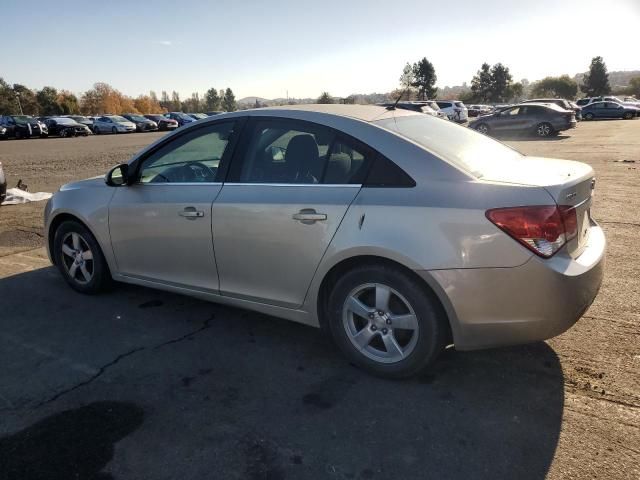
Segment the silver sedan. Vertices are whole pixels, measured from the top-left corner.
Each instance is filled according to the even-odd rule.
[[[375,374],[391,377],[412,376],[430,365],[449,344],[463,350],[539,341],[562,333],[578,320],[597,295],[603,275],[606,238],[590,216],[595,173],[589,165],[571,161],[527,157],[484,135],[425,114],[374,106],[316,105],[243,111],[210,117],[166,136],[107,173],[105,179],[90,179],[66,185],[49,200],[45,214],[49,256],[69,285],[81,293],[98,293],[115,281],[147,286],[241,307],[326,329],[349,359]]]

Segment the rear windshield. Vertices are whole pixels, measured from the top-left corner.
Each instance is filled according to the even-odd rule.
[[[524,155],[511,148],[485,135],[479,133],[469,128],[460,126],[433,116],[422,115],[389,118],[372,122],[375,124],[400,135],[422,146],[429,151],[478,178],[485,176],[496,170],[503,168],[513,168],[513,162],[520,160]]]
[[[464,106],[465,105],[461,102],[454,102],[454,105],[459,108],[463,108]]]

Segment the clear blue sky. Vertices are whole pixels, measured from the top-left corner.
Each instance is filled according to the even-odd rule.
[[[339,97],[354,93],[386,92],[396,88],[403,65],[426,56],[435,64],[439,86],[467,83],[483,62],[507,64],[516,80],[585,71],[592,56],[602,55],[610,71],[639,69],[640,0],[617,0],[604,3],[598,0],[540,0],[523,2],[512,0],[454,0],[435,2],[420,0],[296,0],[231,1],[195,0],[149,1],[115,0],[89,1],[3,1],[1,12],[3,39],[0,51],[0,76],[10,83],[22,83],[35,89],[48,85],[80,93],[101,80],[130,95],[176,90],[184,96],[214,88],[232,87],[237,98],[252,95],[270,98],[285,97],[287,89],[292,97],[317,97],[324,89]]]

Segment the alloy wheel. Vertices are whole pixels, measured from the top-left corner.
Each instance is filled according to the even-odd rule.
[[[395,290],[386,285],[378,283],[359,285],[349,293],[344,303],[342,314],[342,320],[343,326],[352,345],[361,353],[372,360],[382,363],[395,363],[403,360],[412,353],[416,346],[419,334],[419,324],[415,311],[405,297]]]
[[[549,136],[551,133],[551,128],[549,124],[544,123],[539,125],[538,124],[536,131],[538,136],[545,137]]]
[[[488,130],[488,126],[484,124],[480,124],[477,128],[477,131],[483,134],[487,134],[489,129]]]
[[[79,233],[73,232],[69,232],[64,237],[62,243],[62,258],[65,267],[71,279],[80,284],[84,285],[90,282],[94,274],[94,268],[93,253],[88,243]]]

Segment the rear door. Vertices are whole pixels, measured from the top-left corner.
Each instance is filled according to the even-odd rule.
[[[523,129],[526,121],[524,115],[520,115],[521,107],[514,107],[503,110],[495,119],[494,122],[493,130],[506,132],[510,131],[521,130]]]
[[[258,117],[249,122],[240,142],[243,147],[234,158],[230,174],[213,206],[213,236],[220,281],[220,294],[291,308],[301,306],[316,269],[347,210],[359,191],[371,157],[367,149],[330,128],[298,120]]]

